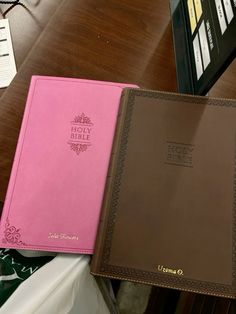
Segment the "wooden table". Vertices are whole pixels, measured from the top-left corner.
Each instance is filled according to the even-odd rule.
[[[139,0],[54,0],[47,1],[25,0],[28,10],[20,6],[16,7],[7,14],[11,24],[12,36],[18,69],[18,73],[9,87],[2,94],[0,102],[0,200],[4,201],[6,191],[27,94],[30,78],[34,74],[75,77],[99,80],[134,83],[143,88],[171,91],[176,91],[176,77],[170,14],[168,1],[155,0],[151,1]],[[236,62],[234,61],[210,92],[211,96],[236,98],[234,83],[236,75]],[[5,10],[7,6],[1,5],[1,11]]]
[[[33,74],[83,78],[108,81],[134,83],[143,88],[154,89],[174,92],[177,89],[171,24],[169,6],[168,1],[154,0],[150,1],[142,0],[46,0],[36,1],[24,0],[30,12],[21,7],[16,7],[6,15],[10,20],[18,72],[14,80],[8,88],[0,91],[0,201],[4,201],[6,191],[25,104],[30,79]],[[234,61],[211,90],[209,94],[217,97],[236,98],[235,82],[236,74],[236,62]],[[5,6],[0,6],[0,10],[5,11]]]
[[[19,5],[15,6],[12,5],[0,4],[0,18],[5,18],[9,19],[11,32],[15,58],[17,67],[18,70],[24,61],[38,38],[45,28],[50,19],[62,2],[62,0],[52,0],[48,1],[42,0],[24,0],[20,2],[26,6]],[[0,89],[0,96],[4,93],[5,89]]]

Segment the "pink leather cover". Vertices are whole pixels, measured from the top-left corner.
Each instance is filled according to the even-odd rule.
[[[108,167],[113,138],[122,88],[134,86],[125,84],[53,77],[33,76],[30,87],[21,129],[1,221],[0,234],[0,247],[10,248],[78,253],[93,253],[94,245]]]

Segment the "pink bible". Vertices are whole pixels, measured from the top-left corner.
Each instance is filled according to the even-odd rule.
[[[135,86],[125,84],[53,77],[33,76],[31,82],[15,156],[1,220],[0,235],[0,247],[10,248],[92,254],[93,252],[100,211],[109,162],[122,88]]]

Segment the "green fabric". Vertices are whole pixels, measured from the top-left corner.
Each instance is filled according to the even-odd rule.
[[[4,305],[3,304],[16,289],[23,281],[29,277],[36,271],[45,264],[54,258],[50,256],[34,257],[25,257],[16,251],[11,249],[0,249],[0,306]]]

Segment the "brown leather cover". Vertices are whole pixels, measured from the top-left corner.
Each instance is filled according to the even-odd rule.
[[[189,291],[232,298],[236,297],[235,233],[236,179],[235,166],[236,100],[220,100],[143,90],[127,89],[123,94],[104,199],[95,252],[91,268],[92,274]]]

